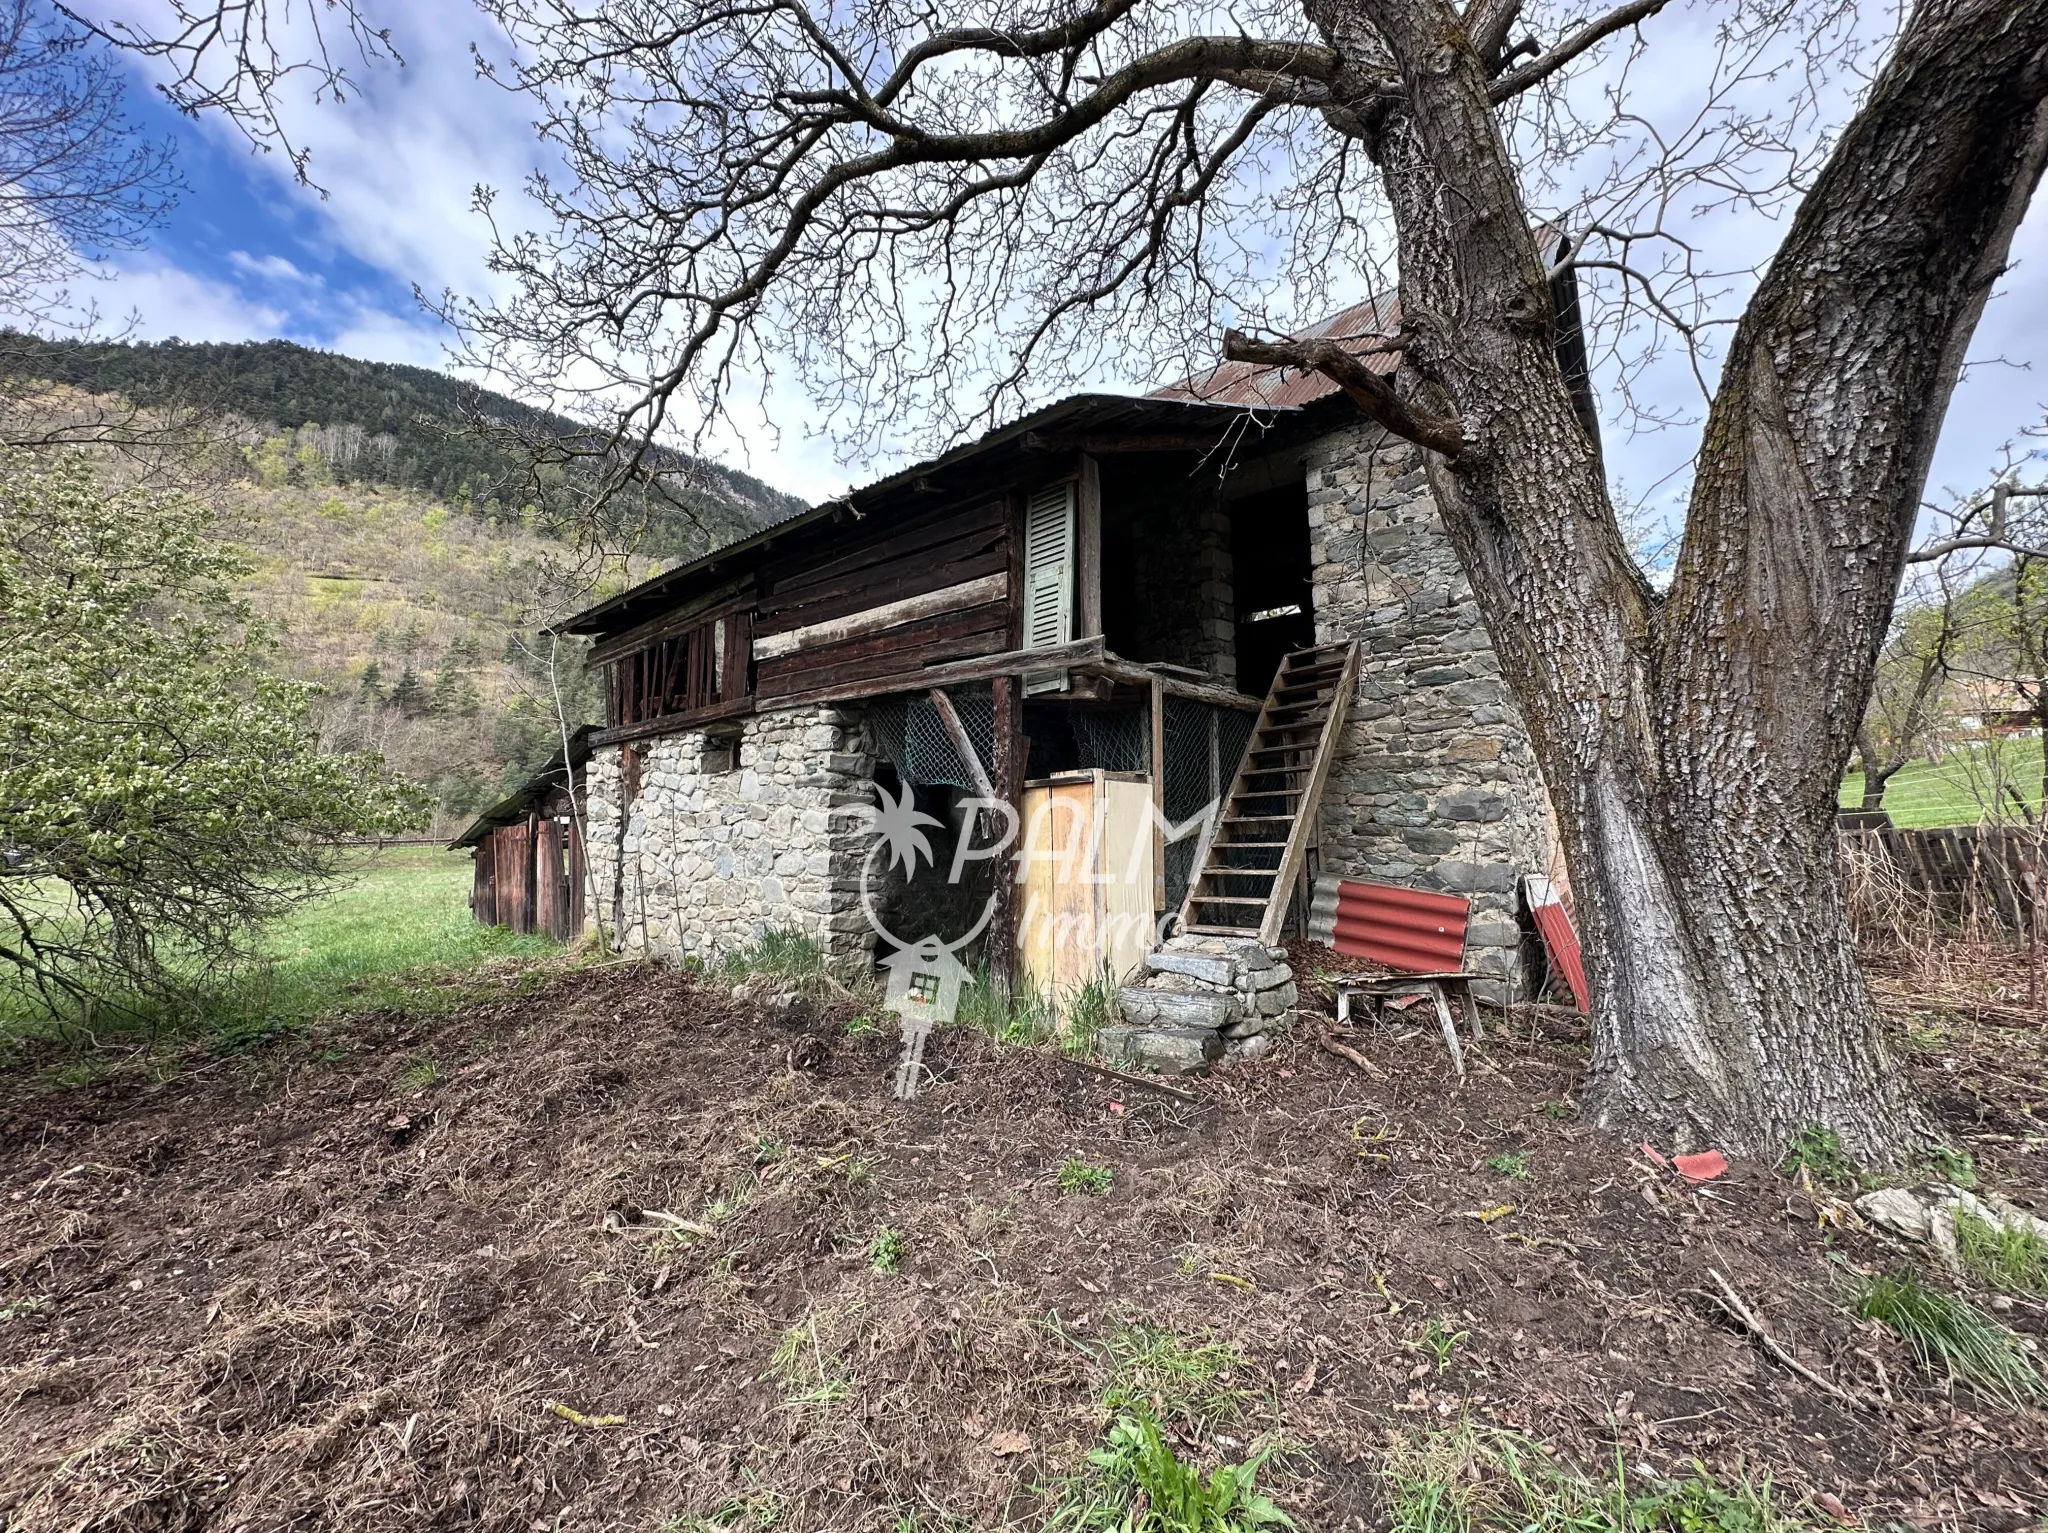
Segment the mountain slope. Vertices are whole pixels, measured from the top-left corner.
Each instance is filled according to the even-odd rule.
[[[279,340],[230,344],[78,342],[0,330],[0,379],[48,381],[98,395],[117,395],[146,410],[185,408],[236,416],[286,435],[291,451],[312,448],[337,483],[383,483],[418,490],[455,504],[516,516],[527,465],[517,452],[484,440],[466,430],[465,407],[491,419],[564,434],[576,430],[575,423],[429,369],[356,359]],[[679,493],[687,510],[654,527],[646,552],[669,559],[689,557],[805,509],[805,503],[744,473],[678,453],[667,454],[691,487]]]
[[[464,405],[565,430],[569,424],[423,369],[368,362],[280,342],[220,345],[56,343],[0,330],[0,386],[32,419],[71,392],[153,413],[192,408],[226,420],[224,451],[209,454],[201,478],[218,513],[217,534],[251,562],[246,595],[279,636],[278,670],[322,687],[316,711],[330,749],[379,749],[396,771],[430,786],[440,806],[435,830],[451,834],[472,812],[515,786],[560,744],[562,725],[596,721],[602,707],[579,640],[555,647],[537,632],[542,622],[803,509],[802,503],[745,474],[694,461],[690,505],[642,538],[635,554],[593,563],[550,534],[551,521],[515,497],[523,466],[514,455],[464,431]]]

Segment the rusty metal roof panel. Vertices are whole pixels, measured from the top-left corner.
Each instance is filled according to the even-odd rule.
[[[1206,374],[1157,391],[1152,397],[1261,408],[1293,408],[1338,393],[1338,386],[1323,374],[1249,363],[1226,362]],[[1359,349],[1399,332],[1399,309],[1395,295],[1388,293],[1371,298],[1319,323],[1293,333],[1290,340],[1330,339],[1360,342]],[[1377,352],[1360,358],[1370,370],[1390,376],[1399,364],[1397,352]]]
[[[1412,973],[1449,973],[1461,969],[1470,905],[1465,897],[1395,885],[1348,879],[1339,881],[1336,918],[1332,946],[1340,953],[1363,957]]]

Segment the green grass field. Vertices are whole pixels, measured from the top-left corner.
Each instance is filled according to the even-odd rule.
[[[9,1041],[64,1039],[92,1058],[58,1073],[87,1079],[114,1053],[206,1040],[217,1053],[236,1052],[300,1030],[324,1013],[393,1006],[425,1011],[456,1003],[466,992],[446,980],[499,958],[540,956],[562,951],[550,941],[477,925],[467,907],[471,870],[468,858],[436,848],[396,848],[348,853],[338,885],[271,927],[260,940],[261,962],[193,1006],[174,1013],[157,1006],[56,1022],[25,1005],[20,997],[0,993],[0,1056]]]
[[[2041,804],[2041,739],[2014,738],[1998,741],[1994,747],[1974,746],[1951,749],[1939,765],[1920,760],[1906,766],[1888,782],[1883,805],[1897,826],[1909,828],[1973,825],[1989,819],[2013,823],[2021,817],[2008,789],[2018,791],[2032,812]],[[1863,777],[1859,771],[1844,779],[1839,802],[1845,810],[1861,807]]]

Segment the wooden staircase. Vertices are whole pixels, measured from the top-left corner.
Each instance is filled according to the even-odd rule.
[[[1195,934],[1251,936],[1269,944],[1277,942],[1315,830],[1316,812],[1358,674],[1359,654],[1355,641],[1292,652],[1285,657],[1266,698],[1216,826],[1197,867],[1181,912],[1181,929]]]

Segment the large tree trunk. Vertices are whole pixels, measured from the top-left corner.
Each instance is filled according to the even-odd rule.
[[[1577,421],[1552,348],[1550,292],[1478,62],[1445,0],[1311,0],[1311,16],[1349,58],[1390,48],[1406,94],[1392,111],[1358,113],[1396,214],[1412,402],[1458,421],[1466,445],[1426,455],[1430,476],[1528,726],[1558,810],[1596,995],[1593,1096],[1602,1114],[1646,1119],[1680,1142],[1775,1154],[1803,1124],[1828,1124],[1860,1155],[1891,1160],[1912,1146],[1922,1124],[1888,1055],[1853,952],[1835,864],[1835,800],[1885,631],[1932,448],[1965,346],[2041,168],[2048,0],[1934,0],[1917,10],[1891,63],[1804,204],[1733,341],[1709,420],[1678,570],[1668,595],[1652,593],[1626,556],[1596,450]]]

